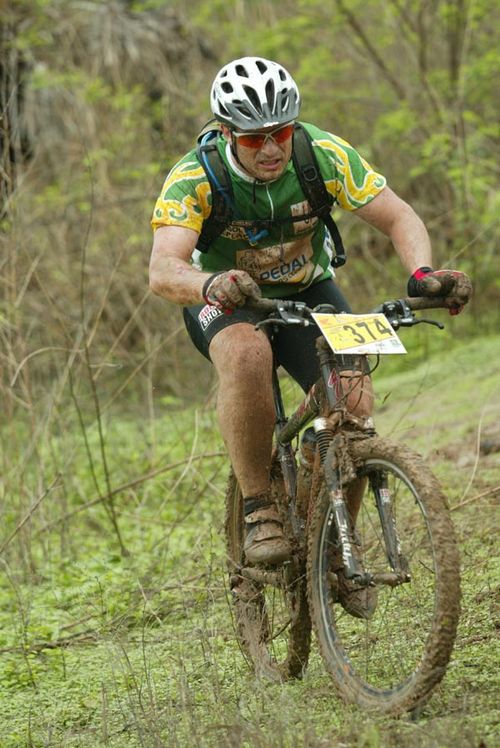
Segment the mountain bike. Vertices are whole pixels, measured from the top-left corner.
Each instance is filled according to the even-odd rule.
[[[267,313],[257,326],[271,334],[281,326],[321,324],[321,332],[316,343],[321,376],[290,416],[286,416],[278,374],[274,369],[273,385],[276,414],[275,442],[271,471],[271,492],[280,512],[292,550],[291,560],[278,567],[246,565],[243,549],[244,529],[241,492],[233,473],[230,477],[226,497],[226,532],[230,580],[238,641],[258,676],[280,681],[303,676],[309,659],[312,627],[316,634],[322,659],[340,698],[369,710],[393,714],[412,710],[426,700],[445,673],[455,639],[460,601],[459,557],[446,499],[438,482],[423,459],[406,445],[377,436],[372,419],[363,419],[349,414],[344,401],[355,382],[345,381],[326,331],[325,318],[336,310],[324,306],[311,310],[298,301],[260,300],[256,306]],[[384,302],[372,317],[342,325],[343,315],[334,319],[354,341],[392,336],[395,330],[425,322],[442,327],[441,323],[416,316],[414,311],[443,306],[442,299],[407,298]],[[339,605],[339,573],[357,586],[376,591],[376,608],[370,619],[354,618]],[[311,421],[314,429],[312,466],[297,465],[299,436]],[[354,524],[345,500],[355,485],[363,490],[361,506]],[[369,366],[373,358],[361,353],[359,359]]]

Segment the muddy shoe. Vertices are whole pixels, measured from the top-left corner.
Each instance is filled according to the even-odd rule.
[[[364,587],[353,581],[346,578],[344,574],[342,557],[339,550],[336,550],[332,562],[332,567],[336,575],[336,588],[335,592],[336,598],[346,612],[355,617],[368,620],[372,617],[376,609],[378,593],[376,587]],[[356,540],[352,547],[353,552],[361,568],[363,569],[361,550],[357,538],[356,530],[355,533]]]
[[[274,503],[258,509],[245,516],[246,535],[244,545],[244,550],[247,562],[251,564],[266,564],[275,565],[280,564],[289,559],[291,554],[290,544],[284,536],[282,522]]]
[[[376,609],[377,603],[377,591],[375,587],[362,587],[354,581],[346,579],[342,570],[337,570],[337,598],[340,603],[346,612],[355,617],[367,620],[371,619]]]

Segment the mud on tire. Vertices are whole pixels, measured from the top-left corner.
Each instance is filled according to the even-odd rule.
[[[394,505],[395,520],[402,551],[409,563],[411,582],[392,587],[378,584],[378,604],[373,618],[367,621],[349,616],[336,601],[330,562],[335,541],[334,525],[327,491],[323,487],[313,512],[308,538],[308,593],[311,616],[324,662],[338,693],[345,701],[382,713],[399,713],[413,708],[424,701],[444,675],[454,643],[459,613],[459,557],[446,501],[437,481],[419,456],[405,447],[375,437],[352,442],[349,449],[359,479],[377,471],[387,475]],[[383,546],[381,527],[373,495],[367,488],[356,524],[366,572],[390,571]]]

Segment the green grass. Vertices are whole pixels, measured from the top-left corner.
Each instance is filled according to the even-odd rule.
[[[304,680],[283,685],[256,682],[236,644],[225,571],[223,533],[223,498],[227,466],[211,409],[164,410],[162,417],[147,421],[119,412],[106,416],[104,427],[110,486],[130,485],[115,495],[115,508],[123,543],[130,555],[122,557],[115,530],[101,503],[85,506],[106,489],[97,429],[89,424],[86,436],[94,464],[93,478],[84,441],[75,421],[36,447],[34,459],[21,461],[21,423],[3,431],[5,482],[0,545],[7,539],[57,472],[62,476],[1,554],[0,590],[0,747],[55,746],[90,748],[96,746],[192,746],[323,747],[335,745],[362,748],[394,746],[494,746],[498,744],[498,657],[494,645],[499,566],[495,556],[494,497],[486,492],[500,484],[500,452],[482,455],[476,449],[482,434],[500,438],[500,337],[490,337],[440,352],[415,367],[385,376],[382,366],[375,376],[378,431],[411,443],[428,457],[448,493],[460,544],[463,580],[463,608],[456,647],[445,679],[417,720],[372,717],[338,702],[315,648]],[[161,474],[134,484],[133,480],[169,465]]]

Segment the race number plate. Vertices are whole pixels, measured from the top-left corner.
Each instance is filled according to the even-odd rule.
[[[406,353],[406,349],[385,316],[381,313],[357,315],[353,314],[319,314],[313,314],[314,319],[334,352],[345,354],[357,353],[362,354],[385,354]]]

